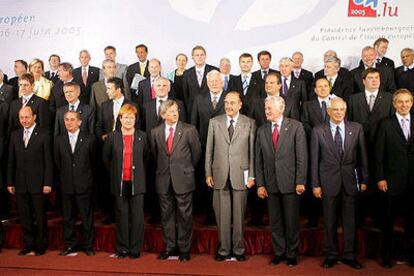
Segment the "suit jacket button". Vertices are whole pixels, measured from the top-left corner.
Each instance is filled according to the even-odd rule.
[[[135,168],[135,166],[132,166],[133,171]]]
[[[72,164],[73,167],[75,167],[75,164]]]

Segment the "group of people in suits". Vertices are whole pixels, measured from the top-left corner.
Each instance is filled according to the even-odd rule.
[[[47,247],[45,197],[55,186],[61,194],[65,248],[59,255],[66,256],[81,249],[89,256],[93,256],[93,210],[92,197],[97,183],[103,183],[98,191],[114,214],[116,230],[116,258],[138,258],[142,249],[144,229],[144,193],[155,193],[159,208],[165,250],[158,259],[166,259],[178,253],[181,261],[190,261],[194,201],[200,203],[208,221],[217,223],[219,243],[215,260],[223,261],[233,255],[238,261],[245,261],[244,228],[246,210],[250,211],[253,225],[262,225],[266,204],[268,209],[274,255],[271,261],[275,265],[285,261],[290,266],[296,265],[299,245],[300,202],[308,204],[309,225],[317,225],[320,214],[324,216],[325,268],[333,267],[339,260],[356,269],[363,267],[357,260],[356,231],[360,223],[360,206],[368,206],[363,211],[377,219],[383,230],[382,266],[392,267],[393,226],[396,216],[402,214],[405,220],[406,243],[405,254],[408,262],[414,266],[413,221],[413,207],[408,195],[414,184],[411,174],[412,158],[411,118],[414,51],[406,47],[401,53],[403,65],[394,71],[394,62],[384,57],[388,40],[380,39],[362,50],[360,66],[350,71],[342,66],[336,53],[330,49],[324,56],[324,69],[314,74],[302,68],[303,56],[299,51],[279,61],[279,70],[270,69],[271,53],[263,50],[256,56],[261,68],[252,73],[254,58],[250,53],[240,54],[239,61],[241,75],[230,75],[230,61],[223,57],[218,68],[206,63],[206,50],[200,45],[192,49],[193,68],[185,69],[188,58],[184,53],[176,56],[178,68],[166,78],[161,76],[161,62],[156,59],[147,60],[148,48],[142,44],[136,46],[137,62],[128,66],[116,62],[116,48],[111,46],[106,47],[102,70],[89,65],[90,53],[83,49],[78,56],[82,67],[74,69],[70,63],[60,61],[59,55],[50,55],[49,62],[51,70],[43,76],[43,62],[35,60],[30,74],[19,69],[29,66],[23,60],[15,60],[18,89],[5,83],[5,75],[0,71],[0,149],[7,157],[6,187],[16,198],[24,236],[24,247],[18,255],[43,255]],[[344,233],[344,248],[341,259],[337,244],[337,227],[341,219]],[[82,221],[82,242],[75,238],[76,206]],[[48,78],[53,85],[47,97],[39,89],[40,78]],[[383,206],[381,215],[374,209]]]

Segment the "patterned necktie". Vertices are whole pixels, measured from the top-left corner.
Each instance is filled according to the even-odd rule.
[[[224,91],[227,91],[228,87],[229,80],[228,76],[225,76],[224,79]]]
[[[262,73],[262,77],[264,81],[267,75],[268,74],[266,70],[263,70]]]
[[[75,107],[72,103],[72,105],[70,105],[70,109],[71,111],[75,111]]]
[[[28,101],[28,99],[24,97],[23,96],[22,102],[23,100],[22,105],[24,107],[27,105]]]
[[[200,87],[201,87],[203,78],[203,74],[201,70],[197,70],[197,79],[199,86]]]
[[[278,129],[278,123],[277,125],[275,122],[274,127],[272,134],[272,139],[274,151],[276,152],[278,147],[278,138],[279,134]]]
[[[30,133],[28,129],[25,129],[24,131],[24,135],[23,139],[25,148],[27,148],[27,147],[30,137],[29,135]]]
[[[171,155],[173,143],[174,134],[174,130],[173,127],[170,127],[169,130],[169,135],[168,135],[166,143],[167,147],[167,152],[169,156]]]
[[[82,77],[83,83],[86,87],[87,84],[87,72],[85,67],[83,67]]]
[[[375,102],[375,95],[373,94],[372,93],[369,97],[369,103],[368,101],[369,108],[370,113],[373,109]]]
[[[326,101],[322,101],[322,108],[321,108],[323,120],[325,123],[327,116],[327,108]]]
[[[218,97],[217,96],[213,96],[212,104],[213,110],[215,110],[217,106],[218,103],[217,99]]]
[[[402,118],[404,119],[401,119],[401,124],[404,135],[407,141],[409,141],[410,137],[410,131],[409,124],[409,120],[405,118],[406,119]]]
[[[333,79],[331,76],[329,79],[329,86],[330,90],[332,90],[333,84]]]
[[[152,80],[151,85],[151,98],[154,99],[155,99],[156,95],[154,87],[154,80]]]
[[[283,95],[286,96],[287,96],[289,88],[287,82],[287,78],[284,78],[283,83]]]
[[[243,94],[246,95],[248,88],[249,85],[247,79],[248,76],[246,75],[244,75],[243,78],[242,86],[243,90]]]
[[[69,134],[69,138],[70,142],[69,140],[70,144],[72,153],[74,153],[76,144],[75,137],[75,135],[73,134]]]
[[[336,149],[339,154],[340,158],[342,159],[344,151],[343,152],[342,139],[340,132],[340,127],[338,126],[337,125],[334,140],[334,141]]]
[[[234,132],[234,127],[233,123],[234,125],[234,121],[232,118],[230,121],[230,124],[228,128],[229,136],[231,142]]]

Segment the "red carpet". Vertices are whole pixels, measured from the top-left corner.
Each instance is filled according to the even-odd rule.
[[[57,255],[59,251],[48,251],[46,255],[40,257],[30,256],[22,257],[16,255],[18,250],[5,250],[0,255],[0,275],[78,275],[110,275],[115,272],[120,273],[146,275],[228,275],[283,275],[287,274],[298,275],[353,275],[357,274],[364,275],[413,275],[414,269],[404,264],[396,265],[390,270],[381,268],[375,261],[363,259],[364,270],[356,271],[340,263],[332,269],[324,269],[319,266],[323,260],[321,257],[300,257],[298,266],[290,268],[283,264],[275,266],[269,264],[270,255],[260,255],[249,257],[245,263],[231,262],[215,262],[210,255],[193,255],[191,260],[186,263],[170,260],[163,261],[157,260],[157,254],[151,253],[145,253],[137,260],[124,259],[120,260],[109,258],[109,253],[99,252],[96,256],[88,257],[81,253],[74,257],[62,257]]]

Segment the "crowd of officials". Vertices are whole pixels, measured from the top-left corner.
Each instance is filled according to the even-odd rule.
[[[216,224],[219,241],[215,261],[223,261],[232,256],[238,261],[246,261],[244,238],[245,214],[249,213],[251,226],[261,226],[267,209],[274,253],[271,263],[275,265],[285,261],[289,266],[297,265],[300,213],[307,217],[307,227],[316,227],[323,216],[325,258],[322,267],[331,268],[340,261],[356,269],[363,268],[357,259],[357,229],[368,217],[382,232],[381,265],[390,269],[393,264],[393,230],[396,217],[402,216],[404,223],[404,256],[407,263],[414,267],[414,201],[410,199],[414,189],[414,123],[411,119],[414,85],[414,51],[410,48],[401,49],[401,66],[396,67],[393,61],[385,56],[390,41],[380,37],[374,45],[362,48],[360,65],[351,71],[341,66],[341,61],[334,50],[326,51],[323,58],[324,68],[314,74],[302,67],[304,57],[299,51],[280,59],[278,70],[270,68],[272,54],[265,50],[256,54],[260,69],[252,72],[254,57],[247,52],[239,56],[240,76],[230,75],[231,65],[227,58],[221,59],[218,67],[206,64],[206,50],[201,46],[195,46],[190,53],[195,66],[187,69],[187,55],[178,53],[176,60],[177,68],[163,77],[159,59],[148,59],[148,48],[142,44],[136,46],[137,62],[128,66],[117,62],[115,46],[106,46],[102,69],[89,65],[91,57],[87,49],[79,53],[80,67],[76,68],[53,53],[49,59],[49,71],[45,72],[44,61],[14,60],[15,77],[9,79],[0,69],[0,153],[2,157],[1,183],[5,190],[16,197],[18,215],[23,232],[24,247],[18,255],[43,255],[47,247],[47,194],[57,191],[59,208],[63,215],[63,234],[65,248],[59,255],[66,256],[81,250],[93,257],[93,213],[100,209],[109,224],[114,218],[116,229],[116,258],[139,258],[144,238],[144,209],[150,213],[153,220],[161,223],[165,251],[158,256],[160,260],[178,254],[180,262],[190,260],[193,212],[202,213],[206,224]],[[337,249],[337,230],[341,221],[344,244],[342,252]],[[79,214],[82,221],[82,240],[76,240],[75,222]]]

